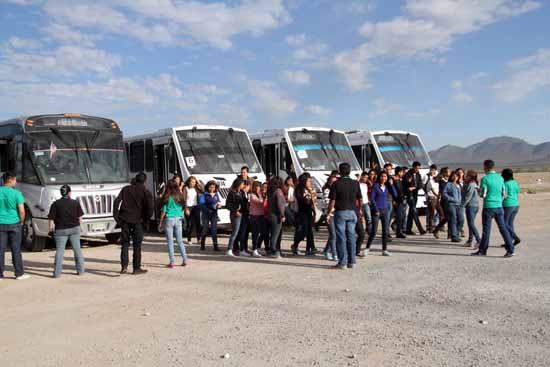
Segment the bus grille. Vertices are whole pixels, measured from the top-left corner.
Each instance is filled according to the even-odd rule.
[[[220,195],[223,199],[227,199],[229,191],[229,189],[224,187],[220,187],[219,189],[219,193]]]
[[[87,195],[85,196],[81,196],[77,198],[81,206],[85,216],[112,215],[113,209],[113,204],[116,197],[113,195]]]

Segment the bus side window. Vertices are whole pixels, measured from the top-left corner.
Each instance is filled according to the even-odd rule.
[[[290,170],[292,163],[292,159],[288,145],[285,141],[281,143],[280,152],[280,170],[284,171],[288,173]]]
[[[3,173],[7,171],[8,159],[7,155],[8,146],[7,141],[3,140],[0,140],[0,172]]]
[[[262,168],[264,167],[265,163],[263,152],[263,148],[261,144],[261,140],[260,139],[256,139],[252,141],[253,148],[256,155]]]
[[[153,162],[154,158],[153,147],[153,143],[151,139],[149,139],[145,141],[145,171],[150,172],[154,171],[153,170]]]
[[[33,165],[31,161],[30,152],[28,148],[28,144],[23,144],[22,163],[22,182],[33,184],[40,184],[39,178]]]
[[[125,147],[126,157],[127,163],[129,166],[130,160],[130,150],[129,143],[124,143]]]
[[[264,166],[264,170],[266,174],[269,173],[274,175],[278,175],[277,168],[277,159],[276,144],[271,144],[269,145],[265,145],[263,151],[264,149],[264,160],[265,164]]]
[[[351,147],[355,156],[362,170],[365,170],[365,162],[362,152],[363,154],[363,145],[356,145]]]
[[[139,142],[134,142],[130,144],[130,172],[140,172],[144,170],[144,161],[145,151],[144,142],[138,141]]]
[[[366,163],[368,163],[369,169],[373,169],[376,170],[380,169],[380,163],[374,147],[371,143],[366,146],[365,152],[367,156],[366,159]]]
[[[174,142],[170,143],[170,148],[169,152],[170,152],[168,159],[168,169],[169,173],[173,176],[174,174],[179,173],[178,167],[180,167],[176,165],[177,155],[177,151],[176,153]]]

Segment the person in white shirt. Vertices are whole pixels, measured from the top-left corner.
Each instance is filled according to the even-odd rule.
[[[437,225],[438,207],[439,187],[439,183],[437,182],[438,170],[437,166],[433,163],[430,167],[430,172],[426,176],[425,183],[425,187],[427,203],[427,209],[426,224],[428,232],[432,232]]]
[[[187,226],[186,230],[188,242],[190,245],[191,243],[192,232],[195,228],[197,240],[197,244],[200,243],[200,237],[202,232],[201,225],[201,209],[198,203],[198,198],[202,191],[202,189],[198,181],[194,176],[190,176],[185,183],[183,190],[183,194],[185,199],[186,205],[185,213],[187,221]]]
[[[365,222],[365,227],[366,233],[370,233],[372,223],[372,219],[370,206],[369,199],[370,195],[369,194],[369,184],[368,186],[369,175],[365,170],[361,175],[359,179],[360,184],[360,188],[363,199],[363,215]]]

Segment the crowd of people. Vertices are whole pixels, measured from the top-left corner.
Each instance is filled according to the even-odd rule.
[[[249,176],[249,168],[243,167],[240,174],[231,185],[224,206],[230,212],[231,231],[226,252],[226,256],[282,258],[281,243],[284,227],[294,229],[291,251],[293,256],[301,255],[300,244],[305,241],[305,256],[313,256],[319,252],[315,237],[320,225],[327,224],[328,238],[322,251],[326,259],[335,262],[334,269],[354,268],[358,257],[367,257],[376,236],[381,236],[382,256],[391,256],[388,243],[413,236],[431,233],[437,240],[446,227],[449,241],[477,249],[472,255],[485,257],[489,245],[492,222],[496,221],[506,249],[505,257],[514,257],[515,247],[521,242],[513,224],[519,211],[519,187],[511,169],[504,169],[500,175],[496,173],[494,161],[488,160],[484,162],[485,176],[479,181],[477,171],[470,170],[442,168],[432,165],[428,174],[423,177],[420,173],[421,164],[415,161],[411,167],[395,167],[388,162],[380,172],[373,170],[351,178],[350,164],[343,163],[329,176],[320,196],[314,188],[311,176],[307,172],[297,177],[289,175],[284,181],[279,177],[270,177],[267,182],[260,182]],[[193,175],[185,181],[176,174],[167,184],[159,200],[160,216],[158,230],[166,234],[169,268],[175,268],[174,237],[182,258],[181,266],[189,266],[184,238],[190,245],[194,234],[202,251],[206,250],[206,239],[210,236],[214,251],[220,251],[217,232],[218,212],[222,207],[218,183],[210,180],[203,188]],[[114,217],[121,229],[121,275],[128,272],[130,243],[133,247],[133,274],[142,274],[148,271],[141,266],[141,248],[145,228],[154,212],[153,194],[146,189],[147,176],[140,172],[127,187],[123,188],[114,203]],[[79,202],[71,198],[71,189],[67,184],[60,188],[61,196],[50,208],[49,221],[56,248],[53,277],[61,276],[65,246],[70,242],[74,252],[77,274],[85,274],[85,264],[80,245],[80,227],[83,215]],[[8,172],[4,176],[4,186],[0,188],[0,281],[4,275],[4,254],[7,247],[11,248],[15,279],[26,279],[21,252],[21,229],[25,220],[24,197],[16,188],[16,176]],[[426,193],[426,220],[423,224],[417,208],[420,192]],[[476,228],[476,217],[479,212],[482,197],[482,234]]]

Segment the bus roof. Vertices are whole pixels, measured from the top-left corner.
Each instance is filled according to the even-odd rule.
[[[194,130],[192,129],[201,130],[229,130],[231,129],[235,131],[244,132],[248,134],[245,129],[228,126],[220,125],[196,124],[198,125],[187,125],[168,128],[158,130],[154,132],[147,133],[131,136],[124,139],[126,141],[149,139],[161,137],[166,136],[170,136],[176,131]]]
[[[119,126],[114,120],[106,118],[76,113],[62,113],[60,114],[47,114],[27,116],[22,116],[9,120],[0,122],[0,125],[13,124],[19,125],[25,130],[38,130],[54,126],[57,127],[78,127],[80,128],[87,127],[111,129],[115,129],[119,130]]]
[[[302,126],[298,127],[283,128],[275,129],[267,129],[263,131],[253,133],[251,136],[258,137],[269,137],[281,135],[282,136],[285,131],[290,132],[306,130],[311,131],[332,131],[338,133],[345,134],[345,132],[340,130],[324,127],[317,127]]]

